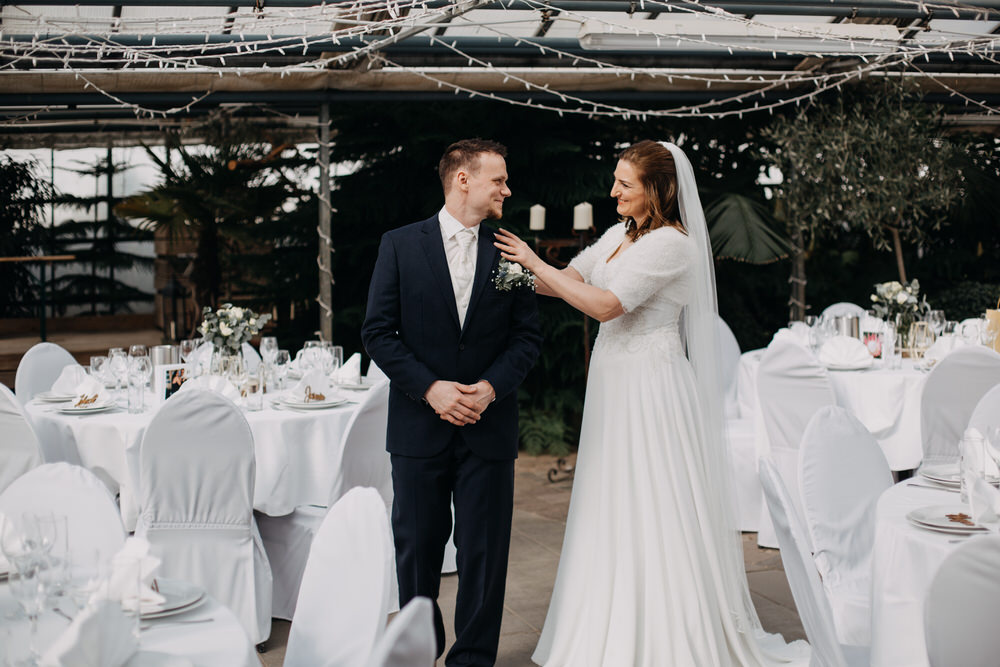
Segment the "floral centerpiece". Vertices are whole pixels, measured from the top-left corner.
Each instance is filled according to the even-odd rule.
[[[887,321],[894,322],[901,341],[907,341],[908,334],[919,313],[928,309],[928,305],[925,298],[922,302],[919,297],[920,286],[917,278],[907,282],[891,281],[875,285],[875,291],[870,297],[877,316]]]
[[[251,310],[225,303],[217,310],[213,311],[211,307],[204,307],[203,312],[203,321],[199,328],[206,341],[212,343],[216,351],[222,354],[236,355],[240,353],[242,344],[248,341],[260,332],[266,322],[271,318],[270,314],[259,315]]]

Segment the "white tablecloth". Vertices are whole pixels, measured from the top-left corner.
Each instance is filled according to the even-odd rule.
[[[325,505],[337,473],[341,454],[341,438],[358,405],[353,402],[340,407],[307,411],[277,410],[270,407],[254,412],[244,412],[253,434],[256,463],[254,506],[256,510],[275,516],[288,514],[300,505]],[[95,472],[115,492],[120,493],[123,518],[130,529],[134,526],[136,515],[134,490],[139,468],[138,453],[142,437],[154,414],[152,409],[140,414],[129,414],[123,409],[81,416],[56,413],[53,404],[28,402],[27,410],[42,438],[50,439],[78,453],[80,463]]]
[[[932,505],[961,505],[958,493],[911,486],[911,483],[926,483],[918,476],[894,486],[883,493],[877,506],[872,579],[872,625],[871,666],[876,667],[928,667],[923,628],[923,604],[933,576],[947,555],[964,539],[974,539],[924,530],[911,525],[904,516],[913,509]]]
[[[221,665],[236,667],[259,667],[260,663],[256,656],[255,650],[235,615],[212,598],[207,598],[205,602],[188,612],[156,620],[142,621],[142,625],[150,627],[141,631],[139,652],[127,663],[127,667],[152,667],[163,663],[153,655],[143,655],[144,651],[187,658],[197,667],[217,667]],[[0,658],[22,654],[28,645],[30,628],[28,621],[18,614],[19,606],[12,596],[8,585],[0,583]],[[68,625],[69,621],[53,612],[48,612],[39,618],[37,646],[42,654]],[[191,624],[174,623],[170,621],[211,619],[207,622]]]
[[[920,397],[927,373],[916,369],[912,360],[904,359],[902,368],[895,370],[883,369],[879,360],[875,360],[875,366],[867,370],[855,371],[828,371],[838,405],[852,412],[868,429],[879,442],[892,470],[905,470],[917,468],[922,457],[920,433]],[[742,354],[740,361],[737,390],[741,414],[759,415],[757,405],[756,376],[763,350],[755,350]],[[758,446],[758,455],[764,454],[769,450],[765,444]]]

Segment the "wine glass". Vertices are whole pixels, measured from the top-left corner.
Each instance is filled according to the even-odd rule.
[[[129,357],[139,357],[148,356],[148,349],[146,345],[139,344],[135,344],[130,346],[129,351]]]
[[[263,362],[269,366],[274,365],[275,356],[278,351],[278,343],[276,337],[271,336],[261,337],[260,350]]]
[[[277,350],[276,353],[274,363],[274,372],[278,385],[278,389],[280,390],[284,388],[284,381],[289,369],[290,359],[290,355],[288,350]]]
[[[180,343],[180,353],[182,361],[187,364],[198,347],[199,341],[198,339],[183,339]]]
[[[112,348],[109,352],[109,356],[108,369],[114,382],[116,394],[120,394],[123,387],[128,379],[128,359],[123,348]]]
[[[933,331],[935,338],[940,337],[943,332],[944,332],[946,320],[944,310],[932,310],[928,312],[927,320],[932,331]]]
[[[144,396],[146,387],[152,375],[152,365],[149,356],[135,356],[130,359],[128,379],[129,383],[128,409],[130,413],[137,414],[143,411]]]
[[[103,355],[99,355],[90,357],[90,364],[91,376],[100,383],[102,386],[107,384],[108,380],[108,357]]]
[[[46,559],[42,556],[26,560],[12,568],[8,579],[9,589],[13,597],[20,605],[30,624],[29,657],[28,665],[37,665],[40,657],[37,647],[37,637],[38,619],[45,608],[46,592],[42,577],[47,564]]]

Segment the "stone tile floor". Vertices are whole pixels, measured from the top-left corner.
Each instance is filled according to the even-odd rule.
[[[532,664],[530,658],[543,625],[558,563],[572,483],[571,478],[550,483],[545,475],[555,464],[554,457],[521,455],[515,467],[515,507],[504,613],[497,667],[523,667]],[[790,593],[777,550],[757,548],[755,534],[743,534],[744,559],[752,596],[763,626],[767,631],[780,633],[788,640],[804,638],[804,633]],[[279,667],[283,660],[289,625],[287,621],[274,621],[265,652],[260,657],[266,667]],[[443,577],[439,601],[445,618],[449,645],[454,639],[452,623],[458,577],[451,575]]]

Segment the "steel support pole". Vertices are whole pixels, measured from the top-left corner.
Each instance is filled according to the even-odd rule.
[[[329,104],[320,104],[319,151],[320,203],[319,208],[319,254],[318,258],[319,278],[319,311],[321,336],[323,340],[332,341],[333,314],[332,309],[332,291],[333,279],[331,267],[331,259],[332,245],[331,241],[330,172],[330,151]]]

